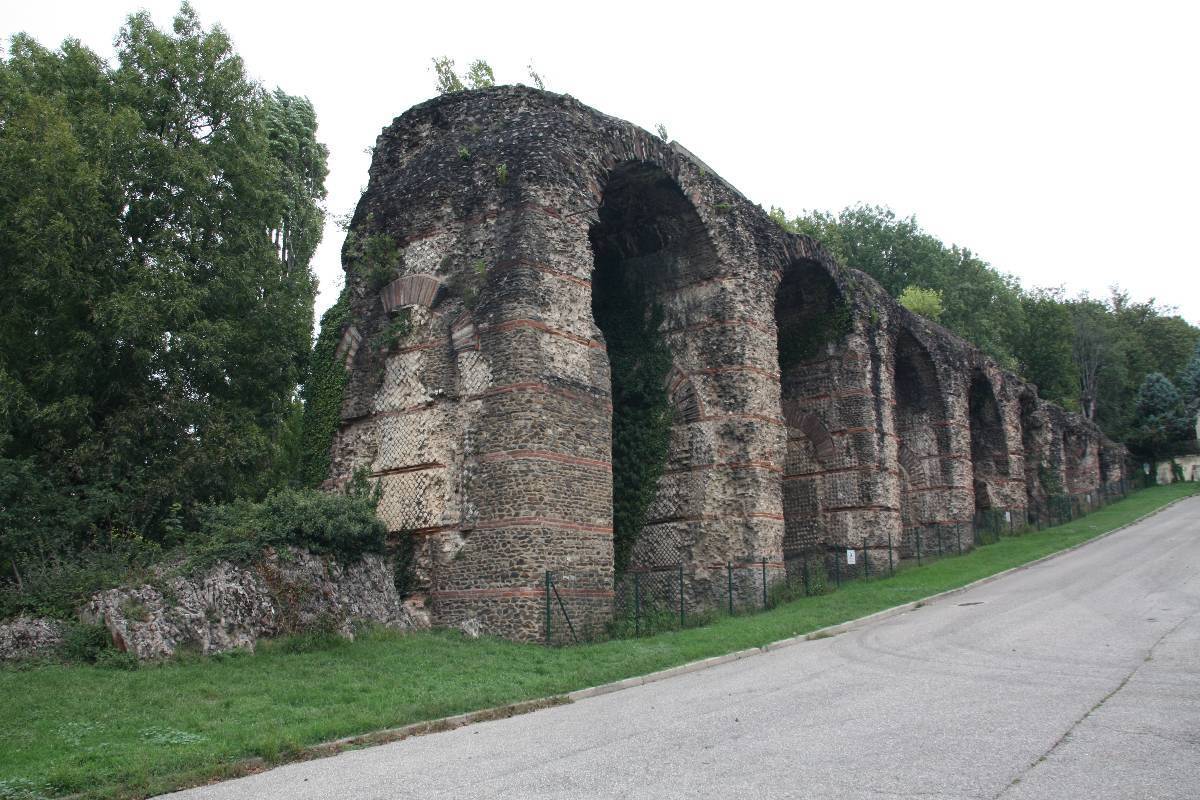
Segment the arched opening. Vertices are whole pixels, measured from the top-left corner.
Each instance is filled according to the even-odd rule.
[[[803,390],[805,382],[815,385],[820,378],[812,378],[813,369],[797,369],[824,359],[830,346],[840,341],[851,328],[850,310],[830,274],[816,263],[800,262],[789,266],[783,273],[776,293],[775,314],[778,336],[778,357],[782,381],[785,386],[785,398],[794,397],[797,391]]]
[[[952,476],[945,474],[947,467],[942,458],[951,450],[940,383],[932,359],[922,344],[908,331],[902,331],[897,338],[894,363],[895,427],[898,451],[901,515],[906,524],[905,543],[913,534],[912,529],[934,524],[944,519],[948,500],[939,496],[939,491],[951,489]]]
[[[783,549],[785,559],[796,559],[804,552],[825,544],[822,499],[822,474],[831,467],[835,456],[835,444],[825,425],[813,414],[800,412],[794,404],[784,406],[784,418],[786,426],[786,446],[783,477],[783,510],[785,523]]]
[[[823,420],[831,417],[835,400],[831,391],[840,376],[830,356],[831,351],[850,329],[850,313],[839,290],[829,273],[817,264],[799,261],[784,270],[776,295],[775,310],[782,410],[786,431],[786,445],[782,483],[784,526],[783,549],[785,560],[795,559],[805,551],[827,544],[826,527],[822,498],[824,474],[836,466],[836,444]]]
[[[1021,394],[1019,399],[1022,442],[1024,455],[1027,507],[1032,515],[1039,517],[1045,513],[1048,493],[1043,476],[1047,473],[1046,456],[1044,441],[1044,423],[1037,413],[1037,397],[1032,391],[1027,390]]]
[[[973,371],[968,393],[969,403],[969,415],[975,508],[977,512],[1003,508],[1007,479],[1010,473],[1007,440],[1000,408],[991,382],[983,371],[978,369]]]
[[[716,274],[717,261],[700,218],[675,181],[655,165],[630,161],[615,168],[606,183],[598,216],[589,233],[594,256],[592,315],[605,340],[611,373],[614,561],[619,574],[634,564],[648,566],[680,560],[685,542],[682,526],[665,524],[681,515],[668,501],[656,502],[668,464],[674,467],[688,463],[686,427],[699,418],[699,399],[684,367],[681,371],[667,331],[683,316],[682,288]]]
[[[1063,453],[1067,482],[1066,490],[1068,494],[1077,495],[1089,493],[1095,490],[1099,483],[1100,473],[1097,447],[1088,431],[1066,428],[1063,434]]]

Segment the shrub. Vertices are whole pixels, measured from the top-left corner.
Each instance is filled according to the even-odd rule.
[[[109,632],[102,624],[76,623],[67,624],[64,634],[64,638],[59,650],[60,655],[67,661],[83,663],[95,663],[105,652],[113,649]]]
[[[33,551],[23,553],[19,560],[20,582],[10,581],[0,583],[0,620],[23,613],[62,619],[72,619],[78,605],[97,591],[117,585],[134,575],[140,574],[154,561],[163,557],[159,546],[137,539],[126,539],[90,546],[82,551],[72,552],[66,549],[45,554]]]
[[[292,654],[318,652],[345,647],[350,641],[341,635],[334,621],[328,617],[321,617],[305,630],[299,633],[280,638],[270,643],[269,648],[285,653]]]
[[[353,562],[368,553],[383,553],[387,529],[374,513],[378,495],[361,486],[345,495],[311,490],[278,490],[259,503],[245,501],[208,507],[201,511],[201,546],[193,549],[192,567],[206,566],[218,560],[227,560],[243,563],[254,562],[265,547],[298,546],[320,555],[330,555],[344,562]]]
[[[103,668],[130,671],[138,669],[141,664],[137,657],[132,653],[109,648],[98,653],[95,659],[95,666]]]

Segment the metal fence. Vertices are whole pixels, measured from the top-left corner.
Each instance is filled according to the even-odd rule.
[[[971,520],[907,527],[896,542],[890,534],[886,541],[858,547],[817,547],[790,554],[781,561],[762,557],[699,566],[706,579],[697,581],[697,564],[686,565],[692,572],[689,579],[684,563],[632,566],[615,579],[612,620],[604,629],[581,630],[572,618],[560,587],[572,581],[571,575],[545,573],[545,643],[554,645],[607,638],[630,638],[705,624],[718,616],[760,612],[792,599],[835,592],[845,584],[891,577],[900,569],[922,566],[943,558],[960,556],[975,548],[998,543],[1003,536],[1018,536],[1069,522],[1128,495],[1134,488],[1130,481],[1115,482],[1090,492],[1052,497],[1040,508],[980,510]]]

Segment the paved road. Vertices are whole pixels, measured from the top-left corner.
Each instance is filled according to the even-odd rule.
[[[970,591],[833,638],[798,645],[678,678],[523,716],[276,769],[271,772],[176,795],[181,798],[446,799],[489,798],[972,798],[1139,799],[1200,797],[1200,497],[1082,549]]]

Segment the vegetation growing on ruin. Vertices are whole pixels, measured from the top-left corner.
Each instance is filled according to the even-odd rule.
[[[330,475],[330,447],[340,422],[340,414],[348,373],[343,364],[334,356],[349,319],[349,305],[348,290],[343,288],[337,301],[322,316],[320,331],[312,352],[309,373],[301,392],[304,404],[301,451],[299,463],[299,483],[306,486],[317,486]]]
[[[461,299],[466,309],[473,310],[477,307],[481,294],[487,283],[487,263],[481,259],[477,259],[466,268],[460,268],[454,271],[445,282],[448,293]]]
[[[1054,499],[1065,496],[1065,489],[1057,471],[1046,464],[1042,462],[1038,467],[1037,471],[1039,483],[1048,498]]]
[[[816,357],[825,345],[839,341],[853,329],[851,307],[839,297],[820,310],[806,315],[799,315],[782,320],[779,325],[779,363],[782,370]]]
[[[371,338],[371,347],[378,352],[385,353],[400,345],[411,335],[413,328],[412,313],[410,308],[402,308],[393,312],[386,325]]]
[[[435,74],[435,87],[439,94],[445,94],[463,91],[467,88],[477,89],[495,86],[495,75],[489,64],[484,59],[476,59],[469,64],[466,72],[461,77],[455,70],[455,61],[446,56],[432,58],[432,68]],[[529,69],[531,76],[535,76],[531,65]]]
[[[646,520],[646,513],[655,496],[667,457],[672,417],[665,384],[672,362],[670,351],[659,330],[663,320],[662,308],[650,302],[644,281],[620,260],[612,260],[595,269],[593,287],[593,316],[605,337],[611,368],[613,414],[612,433],[613,519],[615,563],[618,573],[629,565],[634,544]]]
[[[847,584],[834,593],[802,598],[756,615],[717,618],[711,625],[644,637],[562,648],[466,637],[456,632],[391,633],[367,630],[353,642],[319,634],[264,643],[255,655],[239,652],[206,658],[190,657],[128,671],[89,666],[40,666],[0,669],[0,696],[23,698],[11,706],[0,768],[0,787],[19,797],[36,798],[82,793],[89,798],[140,797],[239,774],[254,767],[244,759],[262,758],[270,765],[306,757],[308,747],[331,740],[488,707],[565,693],[795,636],[949,590],[1098,536],[1174,500],[1197,492],[1196,483],[1149,488],[1067,525],[1000,541],[969,554],[902,571],[893,578]],[[381,674],[395,674],[397,664],[404,664],[404,680],[379,680]],[[99,644],[82,630],[77,646],[95,649]]]
[[[362,275],[369,290],[377,291],[385,286],[395,278],[400,262],[400,251],[395,239],[386,233],[377,232],[367,232],[374,223],[373,218],[369,217],[363,231],[348,231],[343,250],[343,257],[349,268]]]
[[[910,284],[898,297],[898,302],[908,310],[937,322],[945,311],[941,290],[927,289]]]

